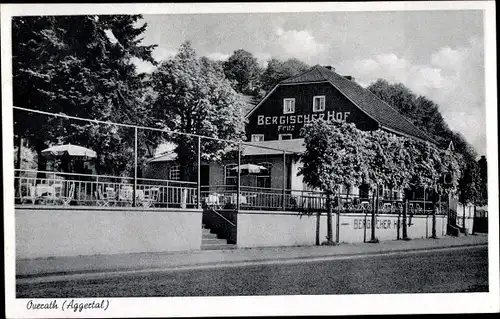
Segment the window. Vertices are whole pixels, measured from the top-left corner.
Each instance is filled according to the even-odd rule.
[[[286,114],[290,114],[295,113],[295,98],[285,98],[283,101],[283,113]]]
[[[253,142],[257,142],[264,141],[264,134],[252,134],[251,137],[251,141]]]
[[[258,175],[257,176],[257,187],[264,188],[271,188],[271,171],[272,163],[264,162],[260,163],[257,164],[259,165],[267,168],[267,170],[262,170],[260,174]]]
[[[172,180],[180,180],[180,167],[177,165],[170,167],[169,172],[169,179]]]
[[[292,139],[292,134],[279,134],[279,140],[288,140]]]
[[[352,195],[353,193],[353,187],[351,186],[341,185],[339,189],[339,190],[342,195],[346,195],[348,194]]]
[[[235,168],[239,165],[236,164],[227,164],[225,167],[225,185],[237,185],[237,179],[238,173],[236,169],[233,168]]]
[[[321,112],[325,111],[325,96],[314,96],[313,99],[313,112]]]
[[[368,199],[369,197],[369,188],[370,188],[368,184],[363,184],[359,186],[359,198],[362,199]]]

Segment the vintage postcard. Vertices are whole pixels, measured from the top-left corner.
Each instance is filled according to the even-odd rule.
[[[8,318],[261,316],[468,313],[499,312],[498,207],[498,161],[495,3],[491,1],[431,2],[286,3],[11,4],[1,6],[3,159],[6,314]]]

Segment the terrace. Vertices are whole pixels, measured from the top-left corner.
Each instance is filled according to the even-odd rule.
[[[66,206],[88,206],[162,208],[200,208],[219,211],[230,210],[263,210],[296,212],[300,214],[310,214],[327,211],[327,198],[323,193],[315,191],[269,188],[231,185],[218,185],[200,186],[195,182],[159,179],[126,177],[17,169],[15,173],[15,203],[21,205]],[[333,198],[334,212],[357,213],[367,214],[373,210],[375,199],[373,194],[366,196],[341,193]],[[392,198],[386,194],[380,194],[379,199],[378,212],[388,214],[401,214],[403,207],[403,200],[396,198]],[[408,207],[409,214],[432,214],[433,203],[424,199],[411,200]],[[440,209],[441,214],[446,210]]]

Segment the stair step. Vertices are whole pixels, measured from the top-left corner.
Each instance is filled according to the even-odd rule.
[[[202,245],[208,244],[206,245],[212,245],[227,244],[227,240],[226,239],[210,238],[202,238]]]
[[[204,250],[219,250],[232,249],[236,249],[236,245],[230,244],[209,244],[211,245],[202,244],[201,249]]]
[[[204,233],[202,234],[202,238],[211,239],[216,239],[218,238],[217,234],[207,233],[208,234]]]

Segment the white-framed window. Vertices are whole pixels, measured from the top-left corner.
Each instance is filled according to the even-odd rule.
[[[283,114],[290,114],[295,113],[295,98],[284,98],[283,101]]]
[[[288,140],[292,139],[292,134],[279,134],[279,140]]]
[[[251,137],[251,141],[253,142],[257,142],[264,141],[264,134],[252,134]]]
[[[237,185],[237,178],[238,174],[237,170],[233,169],[235,168],[239,165],[236,164],[227,164],[225,167],[225,185]]]
[[[325,96],[314,96],[313,99],[313,112],[321,112],[325,111]]]
[[[180,166],[178,165],[174,165],[169,168],[169,179],[172,180],[180,180]]]
[[[258,175],[257,176],[257,187],[262,188],[271,188],[271,173],[272,163],[266,162],[261,162],[263,163],[258,163],[259,166],[262,166],[267,168],[267,170],[262,170],[262,172]]]

